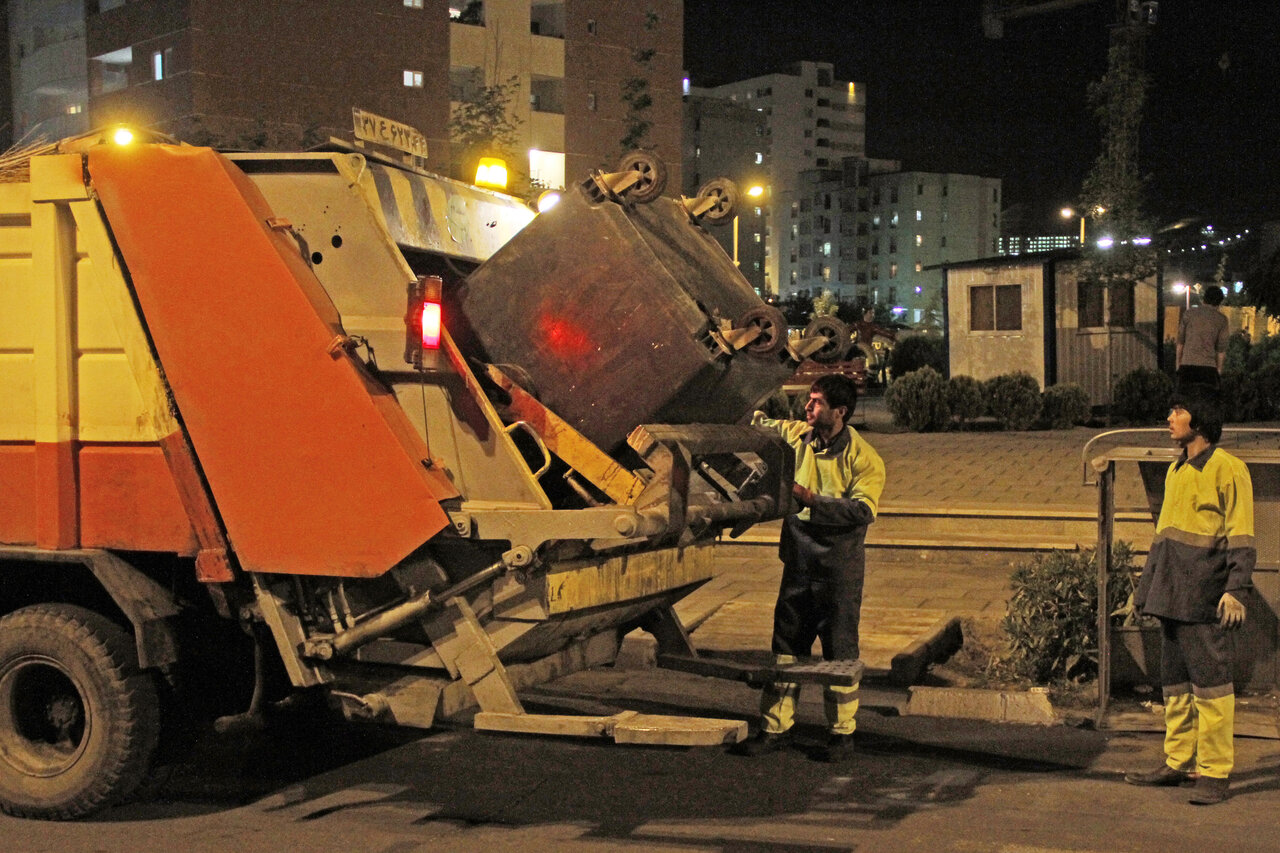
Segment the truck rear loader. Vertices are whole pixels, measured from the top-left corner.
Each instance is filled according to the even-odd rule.
[[[704,744],[732,741],[746,734],[742,721],[637,715],[558,717],[525,713],[518,691],[574,669],[611,663],[624,632],[640,625],[655,634],[661,661],[698,672],[772,681],[777,670],[737,670],[697,657],[672,605],[710,578],[715,537],[788,511],[793,459],[784,443],[741,421],[807,354],[786,342],[785,323],[754,294],[697,220],[725,213],[715,199],[665,199],[652,190],[653,163],[633,156],[619,172],[590,174],[555,210],[537,216],[516,199],[427,174],[349,148],[302,154],[234,154],[154,141],[121,146],[91,134],[50,147],[0,186],[0,685],[0,808],[19,817],[76,818],[125,800],[180,748],[172,722],[202,713],[224,730],[254,722],[285,695],[317,694],[350,719],[425,728],[473,707],[477,728],[609,737],[617,741]],[[849,684],[850,674],[817,667],[787,675]]]

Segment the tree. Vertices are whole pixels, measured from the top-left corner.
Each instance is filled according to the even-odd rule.
[[[474,179],[478,160],[484,156],[497,156],[506,160],[511,178],[508,189],[512,194],[518,194],[514,187],[523,178],[527,183],[527,176],[515,170],[519,159],[512,153],[517,143],[517,130],[521,121],[511,115],[510,105],[520,88],[519,78],[514,75],[503,83],[476,87],[467,93],[454,109],[447,127],[451,144],[450,174],[457,179],[468,182]]]
[[[1108,68],[1103,77],[1088,88],[1089,101],[1102,128],[1101,150],[1082,186],[1081,207],[1094,223],[1094,234],[1112,239],[1110,247],[1084,246],[1080,275],[1083,284],[1093,283],[1109,287],[1129,286],[1155,273],[1158,256],[1149,246],[1135,243],[1133,239],[1151,234],[1143,211],[1144,179],[1139,173],[1138,158],[1139,131],[1150,80],[1138,63],[1144,34],[1141,23],[1118,27],[1108,54]]]
[[[1244,292],[1250,304],[1274,316],[1280,313],[1280,248],[1268,252],[1259,249],[1257,258],[1249,267],[1244,276]]]
[[[833,316],[837,315],[837,311],[839,306],[839,302],[831,290],[825,288],[819,296],[813,298],[812,305],[812,317]]]

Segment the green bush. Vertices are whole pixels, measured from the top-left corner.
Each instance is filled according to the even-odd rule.
[[[982,416],[986,409],[986,400],[981,382],[970,376],[962,375],[951,377],[947,382],[945,398],[951,417],[957,420],[961,428],[968,422]]]
[[[1042,397],[1042,412],[1051,429],[1068,429],[1077,424],[1087,423],[1091,413],[1089,394],[1077,383],[1061,383],[1045,388]]]
[[[1126,420],[1135,423],[1149,423],[1163,420],[1168,412],[1169,401],[1173,391],[1173,382],[1166,374],[1158,370],[1138,368],[1123,376],[1115,385],[1113,395],[1115,412]]]
[[[1023,370],[994,377],[986,382],[984,390],[990,414],[1008,430],[1024,430],[1030,428],[1040,415],[1041,407],[1040,387],[1036,379]]]
[[[903,377],[926,366],[931,368],[944,377],[948,370],[948,353],[946,339],[916,334],[898,339],[891,351],[889,365],[894,377]]]
[[[1016,673],[1037,682],[1077,681],[1096,674],[1098,662],[1097,601],[1097,570],[1094,549],[1035,554],[1030,561],[1019,564],[1011,575],[1011,594],[1002,625],[1009,642],[1009,663]],[[1112,569],[1108,580],[1108,613],[1117,618],[1130,609],[1136,568],[1129,543],[1117,542],[1113,549]]]
[[[918,432],[935,431],[946,427],[950,416],[946,399],[947,384],[938,371],[926,366],[895,379],[886,391],[885,400],[896,424]]]

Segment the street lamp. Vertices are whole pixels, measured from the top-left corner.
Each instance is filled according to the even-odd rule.
[[[1192,288],[1183,282],[1175,282],[1172,287],[1174,294],[1185,294],[1185,306],[1188,311],[1190,307],[1190,298]]]
[[[1081,248],[1085,246],[1085,226],[1086,218],[1084,213],[1078,213],[1073,207],[1063,207],[1060,211],[1061,217],[1067,221],[1079,215],[1080,223],[1080,235],[1079,239]],[[1101,205],[1096,205],[1093,210],[1093,216],[1099,217],[1106,213],[1106,208]]]

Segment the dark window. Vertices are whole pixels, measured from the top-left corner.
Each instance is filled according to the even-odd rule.
[[[1135,324],[1135,300],[1133,284],[1112,285],[1109,293],[1110,309],[1110,325],[1114,327],[1121,327],[1132,328]]]
[[[1079,282],[1077,288],[1077,300],[1078,328],[1102,327],[1104,323],[1104,286],[1094,283]]]
[[[969,292],[970,312],[970,331],[1016,331],[1021,329],[1021,285],[982,285],[971,287]]]

